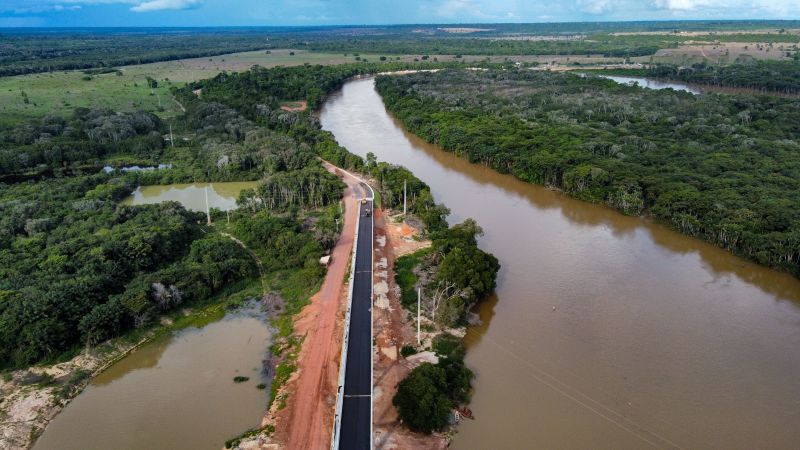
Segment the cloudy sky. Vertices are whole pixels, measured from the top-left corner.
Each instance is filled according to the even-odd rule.
[[[800,19],[800,0],[498,0],[0,0],[0,27],[17,26],[226,26],[370,24],[405,23],[541,22],[615,20],[713,19]]]

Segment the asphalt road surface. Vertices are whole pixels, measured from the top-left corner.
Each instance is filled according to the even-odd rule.
[[[344,450],[369,450],[371,446],[372,372],[372,320],[371,316],[372,298],[372,265],[373,219],[372,215],[365,215],[366,210],[373,211],[373,202],[369,200],[363,204],[359,203],[361,214],[358,232],[358,245],[356,257],[350,324],[350,331],[346,366],[339,449]]]

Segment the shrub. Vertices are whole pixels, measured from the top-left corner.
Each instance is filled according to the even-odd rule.
[[[402,347],[400,352],[402,357],[407,357],[414,354],[418,353],[418,351],[414,346],[408,345],[406,345]]]
[[[447,375],[445,370],[435,365],[428,363],[424,363],[412,371],[398,386],[398,390],[393,399],[393,404],[397,409],[399,417],[413,430],[428,433],[440,429],[446,425],[449,412],[452,407],[452,402],[446,397],[447,387]]]
[[[462,341],[457,337],[446,333],[435,336],[432,342],[432,348],[435,353],[441,357],[462,359],[465,353],[465,348]]]

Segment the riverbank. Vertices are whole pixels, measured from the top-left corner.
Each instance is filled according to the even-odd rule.
[[[794,102],[762,96],[750,96],[745,111],[739,97],[675,94],[669,90],[625,88],[592,77],[579,79],[567,75],[526,71],[504,72],[501,82],[492,78],[500,72],[488,74],[465,71],[431,74],[376,78],[375,85],[387,107],[410,131],[446,150],[530,183],[557,188],[578,199],[606,205],[628,215],[650,217],[685,234],[703,240],[764,265],[800,276],[796,229],[799,218],[793,205],[800,200],[794,187],[797,178],[792,162],[797,159],[796,130],[782,122],[791,123],[800,113]],[[486,114],[502,104],[503,115]],[[695,112],[692,116],[682,115],[688,109]],[[479,98],[473,97],[476,90],[483,91]],[[774,167],[786,167],[777,175]],[[778,175],[785,184],[774,183]],[[575,102],[583,102],[581,108],[574,108]],[[571,90],[574,84],[583,90]]]
[[[31,448],[50,422],[97,376],[139,348],[155,339],[189,327],[200,327],[220,319],[231,309],[239,307],[248,299],[259,297],[259,287],[257,281],[240,284],[206,302],[160,317],[155,326],[104,342],[98,346],[84,351],[69,360],[49,365],[39,365],[6,373],[0,383],[0,395],[3,401],[0,405],[0,449],[5,450]]]
[[[374,384],[373,425],[375,450],[400,449],[445,449],[448,444],[448,437],[443,433],[424,434],[412,432],[400,422],[396,409],[392,402],[399,383],[409,375],[423,360],[419,358],[406,358],[403,354],[404,347],[417,345],[414,321],[410,319],[410,313],[401,306],[399,288],[395,282],[395,262],[397,258],[430,247],[431,241],[420,238],[419,229],[409,226],[400,215],[392,215],[390,210],[375,210],[375,240],[374,244],[376,265],[374,284],[375,304],[373,319],[374,338],[377,352],[374,356],[373,374]]]
[[[386,110],[370,79],[349,82],[326,103],[319,117],[325,130],[332,132],[341,145],[362,158],[372,151],[378,160],[404,165],[429,186],[434,198],[450,207],[453,222],[473,216],[485,231],[478,244],[498,257],[502,265],[495,294],[475,308],[482,322],[467,329],[465,362],[476,374],[470,406],[477,419],[461,421],[451,447],[460,449],[519,448],[535,441],[545,446],[596,447],[599,438],[615,449],[639,449],[647,445],[639,436],[660,443],[662,437],[685,448],[742,447],[792,448],[799,431],[787,425],[796,414],[800,393],[794,388],[800,369],[795,363],[797,325],[800,315],[800,280],[734,256],[724,250],[641,218],[623,215],[605,206],[588,203],[470,162],[430,144],[408,132]]]

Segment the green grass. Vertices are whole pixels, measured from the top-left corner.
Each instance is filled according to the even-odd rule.
[[[354,61],[352,56],[346,57],[342,54],[320,53],[296,50],[294,56],[289,55],[290,50],[273,50],[268,54],[264,51],[245,52],[211,57],[190,59],[120,67],[121,76],[111,73],[90,76],[82,71],[65,71],[7,77],[0,78],[0,124],[14,124],[32,117],[40,117],[48,114],[71,115],[75,107],[105,107],[124,112],[138,110],[154,112],[166,119],[176,116],[182,112],[169,93],[170,87],[180,87],[191,81],[213,77],[223,71],[233,72],[249,70],[254,64],[267,67],[309,64],[341,64]],[[151,92],[146,80],[148,76],[158,81],[158,87]],[[377,55],[363,55],[376,60]],[[402,57],[409,60],[414,57]]]
[[[373,189],[374,195],[374,208],[377,209],[381,209],[382,207],[382,198],[379,190],[377,189]]]
[[[172,117],[178,114],[179,108],[173,101],[169,92],[170,83],[159,81],[159,87],[151,91],[145,80],[146,73],[137,67],[137,70],[123,70],[124,75],[118,76],[113,73],[92,76],[90,80],[82,80],[86,75],[79,71],[48,73],[0,78],[0,124],[11,124],[26,120],[32,117],[40,117],[48,114],[71,115],[75,107],[106,107],[121,111],[143,110],[157,112],[164,118]]]
[[[270,391],[270,397],[268,403],[268,410],[276,398],[278,391],[288,380],[296,369],[296,366],[294,362],[294,358],[289,358],[291,359],[277,366]]]
[[[319,290],[324,276],[324,270],[316,268],[293,270],[283,270],[270,273],[266,275],[266,284],[269,290],[276,291],[280,293],[285,302],[284,311],[289,315],[294,315],[304,306],[308,304],[311,296]]]

